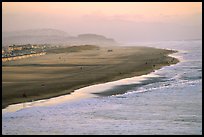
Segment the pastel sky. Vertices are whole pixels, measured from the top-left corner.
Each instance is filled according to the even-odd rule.
[[[52,28],[65,31],[71,35],[75,35],[83,33],[92,33],[101,34],[115,39],[119,41],[131,42],[138,41],[165,40],[190,39],[197,39],[202,37],[202,2],[129,2],[112,2],[62,2],[2,2],[2,25],[3,31],[12,31],[43,28]]]

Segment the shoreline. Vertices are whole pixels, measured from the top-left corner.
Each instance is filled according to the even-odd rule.
[[[35,103],[35,100],[40,101],[40,100],[44,100],[53,98],[65,95],[69,95],[73,93],[75,93],[75,91],[80,89],[83,88],[89,87],[90,85],[92,86],[98,84],[109,82],[110,82],[123,79],[138,76],[136,77],[144,75],[149,74],[152,72],[161,68],[164,66],[165,66],[178,63],[179,61],[178,59],[174,58],[174,62],[170,62],[170,64],[157,64],[155,68],[153,69],[150,68],[145,71],[140,71],[142,72],[136,73],[139,71],[133,72],[135,71],[129,71],[131,72],[122,75],[118,74],[120,75],[112,76],[111,78],[107,79],[102,79],[97,81],[89,82],[88,84],[84,84],[80,85],[80,84],[77,86],[73,86],[75,87],[66,90],[59,94],[52,94],[43,95],[35,99],[34,101]],[[175,53],[177,51],[172,51],[161,49],[158,50],[166,51],[168,53],[164,54],[164,55],[166,59],[172,59],[172,57],[169,57],[169,54]],[[9,104],[3,107],[2,109],[8,108],[7,107],[12,105],[16,105],[23,102],[28,102],[33,103],[28,100],[26,101],[22,101],[18,103],[18,102],[13,104]],[[151,47],[150,49],[152,49]]]
[[[83,87],[75,90],[69,94],[65,95],[60,95],[60,96],[43,99],[32,102],[28,102],[16,104],[9,105],[9,106],[3,109],[2,110],[2,114],[4,113],[11,112],[15,112],[22,109],[39,106],[45,106],[56,105],[64,102],[68,102],[77,101],[79,100],[97,97],[101,96],[98,94],[100,94],[107,90],[110,90],[116,86],[118,86],[127,82],[128,81],[127,85],[128,84],[143,84],[141,83],[150,78],[155,78],[159,76],[152,74],[154,72],[150,72],[152,73],[142,75],[140,76],[136,76],[128,78],[121,79],[114,81],[112,81],[105,83],[94,84],[89,86]],[[103,90],[100,89],[103,88]],[[107,95],[110,96],[112,95]]]

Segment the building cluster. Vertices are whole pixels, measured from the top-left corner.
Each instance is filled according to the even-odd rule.
[[[28,55],[32,54],[41,53],[46,51],[47,45],[45,44],[41,44],[35,45],[27,44],[25,45],[13,45],[6,47],[2,47],[2,58],[6,58],[20,56]]]

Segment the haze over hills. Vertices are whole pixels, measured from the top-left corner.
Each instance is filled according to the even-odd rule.
[[[56,44],[92,44],[99,45],[97,44],[103,45],[116,44],[115,40],[110,38],[107,38],[104,36],[96,34],[81,34],[77,36],[72,36],[65,32],[60,30],[54,29],[32,29],[34,30],[15,31],[7,32],[3,32],[2,35],[2,44],[3,46],[7,46],[13,44]]]
[[[4,32],[5,36],[26,36],[24,35],[31,36],[68,36],[68,34],[66,32],[62,31],[61,30],[44,28],[45,29],[33,29],[20,31],[16,31]]]

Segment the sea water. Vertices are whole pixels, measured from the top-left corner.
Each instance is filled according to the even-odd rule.
[[[157,76],[145,79],[141,82],[144,84],[135,84],[135,85],[126,83],[120,86],[128,87],[126,91],[122,94],[118,94],[110,96],[87,98],[72,102],[64,102],[59,104],[47,106],[40,106],[24,109],[9,113],[3,113],[2,118],[2,134],[202,134],[202,40],[194,40],[190,41],[172,41],[158,42],[140,43],[130,44],[133,46],[137,45],[142,46],[146,46],[176,50],[180,51],[172,56],[179,58],[180,62],[175,65],[167,66],[150,74]]]

